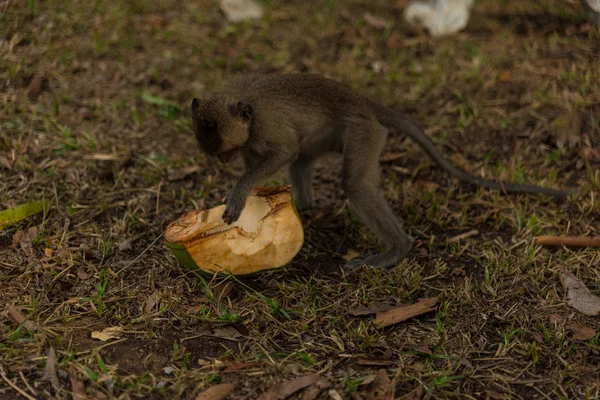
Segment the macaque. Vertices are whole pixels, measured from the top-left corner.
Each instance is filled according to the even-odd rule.
[[[418,144],[441,168],[467,183],[501,191],[544,195],[563,198],[575,192],[570,190],[557,190],[521,184],[496,182],[471,175],[455,167],[441,155],[427,135],[413,122],[396,111],[357,93],[350,87],[337,81],[310,74],[245,75],[234,79],[209,97],[202,99],[194,98],[191,105],[194,132],[202,151],[227,163],[241,153],[247,170],[228,194],[223,218],[225,222],[232,223],[238,219],[252,189],[285,166],[289,166],[294,199],[299,210],[306,210],[314,204],[311,183],[314,162],[319,157],[332,152],[343,153],[342,188],[356,214],[386,247],[386,251],[366,258],[352,260],[346,265],[351,268],[365,264],[381,268],[392,268],[410,251],[414,240],[401,227],[379,188],[379,159],[390,131],[404,133]]]

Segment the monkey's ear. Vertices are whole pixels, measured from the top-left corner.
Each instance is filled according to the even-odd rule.
[[[192,111],[196,112],[200,104],[200,100],[196,98],[193,98],[191,105]]]
[[[238,102],[236,106],[237,110],[237,114],[245,121],[247,122],[251,120],[252,116],[252,107],[250,104],[242,102]]]

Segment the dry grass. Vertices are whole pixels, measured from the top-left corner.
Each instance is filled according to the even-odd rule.
[[[68,398],[80,381],[88,398],[190,398],[218,382],[236,382],[234,398],[254,399],[276,382],[315,372],[328,379],[342,397],[365,392],[364,381],[385,367],[399,397],[421,387],[424,398],[597,398],[599,390],[600,335],[587,340],[575,340],[569,327],[575,322],[600,331],[599,319],[580,314],[567,305],[558,272],[561,267],[573,272],[597,293],[600,282],[598,249],[550,250],[533,245],[535,234],[599,234],[599,159],[583,155],[600,152],[600,98],[597,33],[589,32],[579,11],[559,1],[480,2],[466,32],[436,40],[412,32],[400,21],[401,10],[388,1],[263,1],[267,15],[261,22],[227,25],[214,2],[80,1],[4,1],[0,2],[0,210],[39,197],[53,202],[48,211],[0,233],[0,305],[12,305],[35,324],[18,324],[6,314],[0,318],[0,398],[19,398],[15,387],[34,398]],[[345,81],[418,120],[454,162],[475,174],[554,187],[581,186],[582,195],[561,205],[529,196],[506,196],[462,186],[435,167],[413,144],[393,136],[385,152],[407,154],[383,166],[385,192],[417,243],[407,260],[391,271],[365,270],[352,279],[340,275],[341,256],[351,249],[366,252],[378,251],[378,245],[347,208],[338,185],[339,158],[323,161],[315,179],[319,209],[304,216],[307,244],[285,270],[229,282],[207,281],[181,269],[158,237],[169,223],[188,209],[215,206],[241,171],[241,164],[225,168],[198,153],[185,109],[191,98],[211,90],[236,71],[316,71]],[[349,315],[356,308],[378,302],[394,305],[436,296],[440,298],[439,310],[386,329],[376,328],[371,318]],[[34,226],[38,229],[31,256],[20,246],[10,248],[16,231]],[[57,349],[59,388],[42,379],[49,347]],[[574,125],[572,117],[582,122],[576,146],[558,148],[556,135]],[[123,327],[122,338],[104,343],[90,338],[90,332],[114,326]],[[168,171],[199,164],[203,169],[181,180],[168,181]],[[395,23],[384,31],[363,22],[366,11]],[[389,362],[387,366],[363,365],[365,356]],[[456,242],[448,240],[471,230],[478,231]]]

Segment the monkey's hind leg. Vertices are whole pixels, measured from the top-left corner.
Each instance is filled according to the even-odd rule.
[[[304,211],[313,207],[312,174],[313,168],[313,160],[300,156],[290,165],[290,177],[292,184],[294,196],[294,200],[297,208],[300,211]]]
[[[382,268],[389,268],[395,266],[411,249],[414,239],[404,232],[379,188],[379,158],[387,136],[387,130],[376,122],[353,123],[345,135],[343,178],[343,188],[350,202],[351,206],[361,220],[377,237],[386,247],[386,252],[370,256],[363,260],[352,260],[346,265],[351,268],[364,264]]]

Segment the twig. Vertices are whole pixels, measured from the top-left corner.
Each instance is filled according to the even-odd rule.
[[[469,237],[474,236],[479,234],[479,231],[477,230],[472,230],[461,234],[460,234],[451,238],[447,240],[447,243],[452,243],[457,242],[461,240]]]
[[[0,376],[15,390],[19,393],[26,398],[30,400],[36,400],[35,398],[24,391],[17,386],[9,379],[8,378],[4,370],[3,366],[0,365]]]
[[[583,247],[600,247],[600,236],[540,236],[535,239],[535,243],[538,245],[547,246],[560,246]]]
[[[135,258],[132,262],[125,266],[116,273],[117,275],[124,271],[126,269],[127,269],[140,259],[142,255],[144,255],[164,234],[164,230],[150,245]]]

